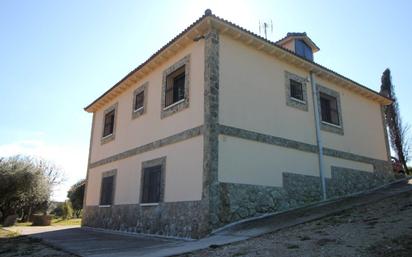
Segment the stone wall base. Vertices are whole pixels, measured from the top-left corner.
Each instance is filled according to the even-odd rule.
[[[114,205],[109,207],[87,206],[84,213],[82,225],[88,227],[108,229],[117,231],[168,236],[187,238],[201,238],[209,233],[208,226],[202,206],[200,201],[186,201],[184,202],[179,202],[161,203],[155,206],[142,206],[139,204]]]
[[[300,207],[321,201],[320,177],[304,175],[293,173],[283,173],[283,187],[276,187],[253,185],[230,183],[220,183],[219,185],[221,206],[219,212],[219,217],[221,225],[223,225],[246,218],[258,216],[263,214],[284,211],[293,208]],[[372,189],[390,182],[394,179],[390,163],[382,161],[378,163],[374,163],[374,172],[370,172],[339,167],[332,166],[332,177],[326,179],[327,199],[343,197],[352,194]]]
[[[83,225],[89,227],[108,229],[117,231],[187,238],[202,238],[218,227],[246,218],[259,216],[263,214],[283,211],[293,208],[300,207],[317,202],[321,200],[320,185],[319,177],[290,173],[283,173],[283,187],[276,187],[230,183],[219,183],[218,190],[219,190],[218,223],[211,225],[209,218],[208,208],[204,201],[192,201],[163,203],[153,206],[142,206],[138,204],[115,205],[108,207],[86,206],[83,218]],[[382,161],[374,163],[374,172],[368,172],[364,171],[332,166],[332,177],[326,179],[327,198],[337,198],[364,191],[386,184],[394,180],[390,163]]]

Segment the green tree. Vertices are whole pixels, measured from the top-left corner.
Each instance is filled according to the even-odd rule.
[[[85,179],[83,179],[72,185],[68,192],[67,197],[69,198],[73,208],[75,216],[78,218],[81,216],[81,212],[83,207],[83,203],[85,187]]]
[[[3,221],[8,215],[17,214],[24,220],[28,219],[32,213],[39,212],[46,212],[51,193],[52,186],[56,184],[51,183],[52,179],[47,175],[50,175],[50,169],[52,169],[54,174],[60,174],[59,170],[50,165],[45,165],[48,163],[42,160],[42,165],[39,165],[39,160],[24,156],[13,156],[15,157],[4,158],[0,158],[0,221]],[[49,170],[45,168],[47,166]]]
[[[400,115],[399,106],[391,79],[391,74],[389,69],[386,69],[383,73],[381,79],[381,94],[385,95],[393,100],[393,103],[389,105],[384,108],[385,117],[389,130],[390,140],[392,148],[395,152],[405,171],[408,172],[407,162],[408,162],[410,156],[409,155],[410,147],[407,135],[409,127],[403,124],[402,120]]]

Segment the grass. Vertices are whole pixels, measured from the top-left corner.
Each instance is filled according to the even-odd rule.
[[[53,218],[51,224],[53,226],[68,226],[81,225],[81,220],[80,218],[76,219],[70,219],[66,220],[61,218]],[[16,226],[30,226],[33,224],[30,222],[20,222],[16,223]]]
[[[66,220],[62,219],[53,219],[52,222],[52,227],[53,225],[64,226],[68,226],[81,225],[81,219],[79,218],[75,219],[70,219]]]
[[[11,238],[19,236],[19,233],[10,231],[0,228],[0,238]]]

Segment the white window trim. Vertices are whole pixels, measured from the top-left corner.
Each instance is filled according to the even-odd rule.
[[[337,125],[332,123],[330,123],[326,121],[324,121],[322,120],[321,122],[326,125],[332,126],[338,128],[342,128],[342,126],[341,125]]]
[[[134,112],[138,112],[144,109],[144,106],[143,106],[139,107],[139,108],[134,110]]]
[[[290,99],[297,102],[304,104],[306,104],[306,101],[292,97],[291,95],[290,98]]]
[[[99,205],[100,208],[106,208],[111,207],[111,205]]]
[[[113,134],[112,132],[111,134],[109,134],[101,138],[102,140],[110,137],[114,135]]]
[[[174,106],[175,106],[185,101],[187,99],[184,98],[180,100],[162,109],[165,110],[166,110],[173,107]]]
[[[140,206],[144,207],[147,206],[157,206],[160,204],[158,203],[140,203]]]

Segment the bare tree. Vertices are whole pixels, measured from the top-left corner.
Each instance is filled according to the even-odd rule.
[[[65,177],[60,168],[59,168],[53,163],[44,159],[38,158],[37,159],[33,159],[33,161],[39,169],[43,171],[44,176],[47,178],[48,182],[51,187],[58,185],[59,185],[65,181]]]
[[[407,162],[409,159],[409,153],[410,147],[407,135],[410,126],[403,124],[400,114],[398,101],[397,100],[391,80],[390,70],[386,69],[383,73],[381,79],[381,94],[385,95],[393,100],[393,103],[389,105],[384,108],[386,122],[389,129],[390,140],[392,148],[395,152],[405,171],[408,172]]]

